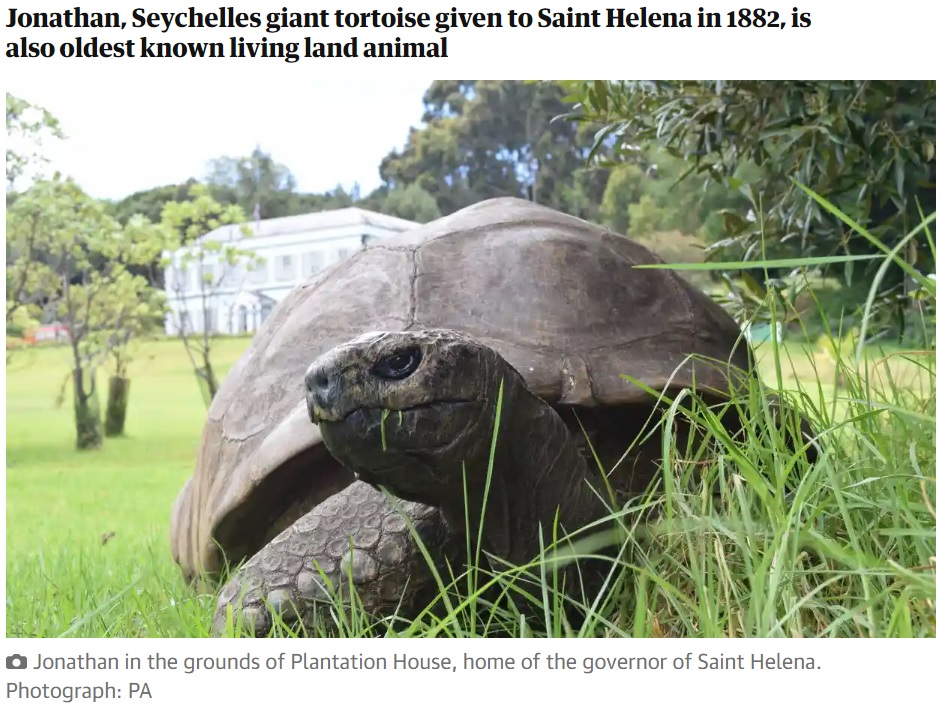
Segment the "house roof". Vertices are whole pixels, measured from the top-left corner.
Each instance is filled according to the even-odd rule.
[[[244,222],[252,233],[244,238],[263,238],[271,236],[331,229],[361,225],[373,226],[393,231],[406,231],[420,226],[416,222],[355,207],[334,209],[298,215]],[[200,237],[201,241],[206,240],[227,242],[243,238],[240,231],[243,224],[230,224],[218,228]]]

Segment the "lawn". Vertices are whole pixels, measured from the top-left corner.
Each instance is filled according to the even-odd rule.
[[[181,342],[159,341],[145,344],[131,370],[132,383],[125,438],[109,439],[101,451],[76,452],[69,390],[62,407],[55,405],[68,372],[69,350],[57,347],[17,353],[7,368],[7,636],[177,635],[181,632],[206,633],[200,623],[208,620],[213,603],[194,598],[184,585],[169,554],[168,525],[171,503],[192,471],[206,409]],[[221,373],[228,371],[250,340],[229,338],[217,341],[215,358]],[[181,624],[179,601],[183,612],[194,610]]]
[[[824,357],[811,358],[797,345],[787,345],[782,379],[786,388],[801,387],[830,433],[830,452],[809,473],[793,499],[769,501],[737,477],[725,489],[723,516],[706,507],[696,492],[675,498],[672,513],[688,521],[682,531],[657,533],[635,563],[615,624],[597,623],[586,633],[631,635],[692,634],[720,636],[935,636],[935,401],[934,354],[895,352],[888,357],[868,349],[870,364],[837,389],[834,364]],[[68,387],[63,406],[55,405],[68,372],[68,349],[46,348],[16,353],[7,367],[7,636],[207,636],[214,605],[212,596],[198,595],[184,585],[169,554],[168,523],[171,504],[194,465],[205,407],[181,343],[159,340],[144,345],[133,367],[126,438],[107,440],[103,451],[76,452]],[[225,373],[248,343],[248,339],[221,339],[215,345],[216,370]],[[740,465],[778,465],[759,441],[752,441]],[[761,347],[763,379],[776,381],[775,359],[768,345]]]

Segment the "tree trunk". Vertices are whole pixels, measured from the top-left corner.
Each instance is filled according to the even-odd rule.
[[[120,376],[112,376],[109,380],[108,398],[105,419],[105,436],[111,437],[123,436],[129,396],[130,379]]]
[[[207,367],[206,369],[210,403],[215,397],[219,388],[219,384],[214,371],[211,366],[207,362]]]
[[[103,442],[102,423],[97,394],[93,389],[92,393],[85,395],[82,383],[82,371],[77,369],[74,373],[74,407],[76,431],[76,447],[81,450],[90,449],[101,449]]]
[[[211,365],[207,361],[206,366],[196,369],[196,375],[204,401],[207,407],[211,404],[218,390],[218,383]]]

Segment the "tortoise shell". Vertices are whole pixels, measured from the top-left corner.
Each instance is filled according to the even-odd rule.
[[[635,269],[635,265],[663,263],[647,248],[591,223],[521,199],[500,198],[484,201],[405,233],[374,243],[294,289],[272,312],[220,386],[204,426],[196,468],[174,503],[171,525],[172,554],[189,580],[201,572],[216,574],[226,561],[235,562],[251,555],[321,501],[348,485],[355,478],[329,456],[305,408],[304,373],[315,357],[367,331],[445,328],[465,331],[498,351],[523,377],[531,390],[555,406],[603,406],[652,403],[649,393],[625,377],[631,377],[658,391],[694,386],[728,390],[728,361],[740,369],[749,369],[748,348],[735,321],[714,301],[669,269]],[[724,366],[704,365],[702,359],[724,362]]]

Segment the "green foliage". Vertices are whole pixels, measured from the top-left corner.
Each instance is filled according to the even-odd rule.
[[[593,160],[607,166],[636,163],[640,144],[667,151],[681,168],[678,180],[702,187],[700,203],[684,201],[694,190],[673,188],[660,202],[654,190],[629,208],[629,219],[643,231],[670,219],[664,211],[701,221],[700,234],[710,242],[708,257],[742,262],[797,257],[819,258],[844,254],[856,256],[895,254],[894,259],[837,259],[819,266],[822,275],[841,280],[846,287],[863,287],[877,332],[905,341],[927,325],[933,329],[934,303],[918,301],[927,276],[935,270],[934,238],[936,125],[935,81],[639,81],[597,82],[563,82],[571,108],[566,117],[580,123],[600,125],[592,147]],[[765,272],[765,278],[780,279],[790,275],[781,269]],[[722,194],[738,190],[743,197],[724,203]],[[674,223],[673,227],[687,232],[691,226]]]
[[[383,212],[392,215],[421,223],[426,223],[440,217],[441,213],[434,198],[416,182],[404,188],[393,189],[387,193],[383,202]]]
[[[276,161],[273,156],[257,147],[248,155],[239,157],[225,156],[214,159],[207,166],[207,173],[203,181],[192,178],[181,184],[161,186],[137,192],[111,204],[112,213],[122,224],[135,215],[142,215],[153,222],[161,221],[164,207],[171,203],[180,203],[189,201],[193,187],[202,187],[222,207],[239,207],[243,213],[254,216],[257,205],[259,218],[270,219],[350,206],[357,201],[357,195],[348,193],[341,185],[324,194],[298,193],[294,175],[288,167]]]
[[[47,160],[42,154],[43,143],[48,137],[59,139],[64,136],[58,119],[47,110],[7,93],[6,98],[6,167],[7,193],[13,191],[21,179],[32,177],[31,172],[36,172],[44,166]]]
[[[40,325],[40,321],[30,314],[29,308],[19,306],[13,301],[7,301],[8,314],[6,330],[7,336],[22,337],[29,331],[34,329]]]
[[[751,223],[733,213],[726,224],[729,240],[724,245],[749,258],[757,252],[760,230],[766,238],[765,253],[768,257],[871,253],[873,246],[795,186],[801,184],[826,199],[891,247],[935,208],[935,81],[623,81],[619,82],[565,82],[575,106],[569,116],[604,126],[598,135],[593,149],[619,160],[637,143],[658,144],[688,163],[689,173],[733,187],[742,187],[762,219]],[[924,269],[931,257],[923,244],[913,244],[906,258]],[[854,278],[869,278],[873,273],[860,268],[852,272]],[[748,177],[738,173],[744,168],[751,170]]]
[[[645,174],[641,166],[631,163],[624,163],[611,171],[605,189],[600,210],[601,221],[610,228],[621,234],[629,234],[629,210],[632,205],[639,203],[644,195]],[[636,236],[639,232],[637,226],[633,224],[632,236]],[[655,226],[648,231],[656,230]]]
[[[292,213],[292,201],[296,196],[296,181],[290,170],[273,159],[271,155],[256,147],[250,155],[242,157],[221,157],[210,161],[205,182],[211,189],[213,195],[220,203],[238,205],[245,213],[252,214],[257,204],[262,218],[272,218]]]
[[[55,235],[48,227],[49,216],[47,209],[53,213],[68,206],[68,201],[44,184],[40,184],[8,207],[6,217],[6,319],[8,330],[16,322],[21,329],[31,322],[39,323],[44,308],[50,297],[59,288],[58,262],[50,255],[55,243]]]
[[[166,310],[166,297],[165,293],[150,286],[146,279],[141,276],[124,272],[120,273],[102,299],[102,309],[112,326],[105,331],[108,340],[104,348],[110,354],[117,376],[126,378],[129,365],[138,351],[142,338],[161,328]],[[143,245],[150,247],[149,243]]]
[[[239,247],[239,237],[225,241],[208,237],[209,233],[222,226],[242,224],[236,231],[239,236],[248,236],[252,233],[243,210],[239,205],[225,205],[216,200],[207,185],[195,184],[190,187],[188,201],[170,202],[163,207],[161,225],[168,236],[165,246],[166,251],[174,255],[164,258],[162,265],[183,274],[194,268],[197,274],[196,303],[202,315],[201,332],[190,319],[191,309],[189,295],[179,280],[170,284],[171,301],[175,306],[170,311],[172,323],[185,348],[207,405],[212,401],[219,387],[219,380],[214,370],[211,355],[213,336],[210,326],[210,313],[215,311],[219,292],[228,281],[244,272],[257,266],[260,260],[253,252]]]
[[[96,370],[116,348],[126,347],[131,337],[161,310],[162,302],[154,295],[146,279],[129,269],[154,261],[163,244],[160,231],[142,220],[134,220],[124,229],[106,213],[105,206],[89,197],[72,181],[59,178],[37,182],[12,203],[7,212],[8,257],[7,280],[8,297],[7,304],[8,322],[24,316],[61,323],[67,327],[72,355],[71,365],[77,444],[80,449],[101,447]]]
[[[182,201],[186,199],[192,186],[197,183],[193,178],[182,184],[176,185],[165,185],[133,193],[109,206],[110,214],[122,224],[126,224],[133,216],[142,216],[154,224],[160,222],[163,209],[167,203],[175,201]]]
[[[222,204],[211,194],[211,190],[204,185],[196,183],[190,186],[186,200],[166,203],[161,212],[161,222],[168,230],[169,239],[167,246],[172,249],[192,244],[199,248],[198,241],[201,236],[224,225],[247,222],[247,218],[243,209],[239,205]],[[221,249],[221,245],[217,240],[211,248],[217,250]],[[246,227],[241,231],[245,236],[250,233]]]
[[[202,181],[192,178],[182,184],[161,186],[134,193],[110,205],[112,215],[124,225],[133,215],[141,215],[153,222],[160,222],[166,204],[188,201],[193,186],[202,185],[219,204],[225,207],[239,207],[243,213],[254,216],[257,204],[259,218],[268,219],[347,207],[361,201],[356,186],[349,193],[341,186],[322,194],[296,192],[296,180],[289,168],[275,161],[271,155],[256,148],[250,155],[241,157],[221,157],[209,162],[206,178]],[[385,213],[382,197],[385,191],[364,198],[362,206]]]
[[[622,162],[613,162],[602,203],[600,221],[605,225],[632,238],[638,238],[655,232],[676,231],[699,238],[712,245],[724,237],[722,212],[729,210],[747,211],[750,203],[740,193],[717,182],[702,183],[684,178],[687,171],[686,163],[661,147],[626,149],[621,154]]]
[[[565,109],[562,90],[553,82],[489,81],[434,81],[424,96],[425,108],[422,127],[410,130],[405,146],[390,153],[380,164],[380,173],[386,186],[391,191],[416,184],[435,199],[440,213],[446,215],[484,199],[502,196],[517,196],[557,208],[565,205],[571,213],[588,218],[596,214],[605,186],[605,174],[584,174],[585,152],[577,139],[586,129],[571,123],[551,120]]]

